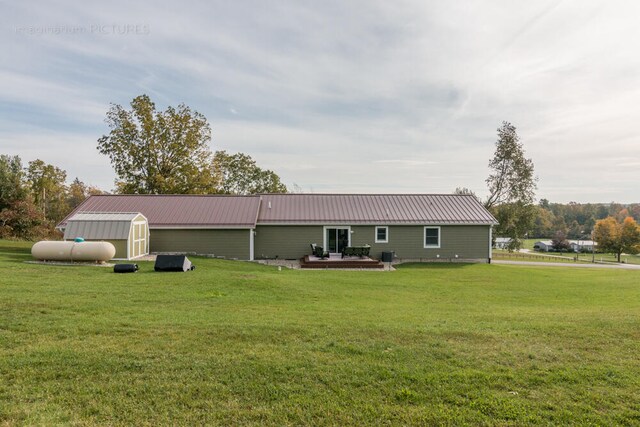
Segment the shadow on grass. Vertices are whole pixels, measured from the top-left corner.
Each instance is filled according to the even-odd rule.
[[[0,255],[9,254],[18,254],[29,255],[31,252],[31,246],[33,245],[25,246],[17,246],[19,245],[13,246],[3,245],[0,251]]]
[[[413,263],[405,263],[397,265],[394,265],[394,268],[399,269],[459,269],[471,266],[476,264],[471,263],[451,262],[415,262]]]
[[[4,261],[13,262],[22,262],[31,259],[31,246],[17,246],[19,245],[12,246],[8,245],[4,246],[0,249],[0,256]]]
[[[29,253],[20,254],[18,253],[0,253],[0,257],[3,261],[7,262],[11,262],[22,263],[25,261],[34,260],[30,255]]]

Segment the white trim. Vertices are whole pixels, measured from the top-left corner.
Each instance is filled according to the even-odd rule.
[[[375,226],[374,229],[374,239],[375,243],[388,243],[389,239],[389,226]],[[379,240],[378,237],[378,229],[380,228],[384,228],[385,230],[385,239],[383,240]]]
[[[423,233],[423,247],[426,249],[436,249],[441,247],[441,242],[442,238],[441,233],[441,227],[439,226],[424,226]],[[438,231],[438,244],[436,245],[427,245],[426,242],[426,230],[428,229],[437,229]]]
[[[250,250],[249,259],[250,261],[254,261],[254,235],[255,231],[254,229],[250,229],[249,232],[250,236],[249,237],[249,246]]]
[[[350,226],[340,225],[327,225],[323,226],[323,250],[328,251],[327,241],[326,236],[327,238],[327,229],[346,229],[348,232],[348,241],[347,246],[351,246],[351,228]]]

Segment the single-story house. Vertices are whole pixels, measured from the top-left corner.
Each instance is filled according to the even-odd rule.
[[[504,249],[508,247],[512,240],[511,238],[500,237],[496,237],[495,240],[494,247],[497,249]]]
[[[543,241],[539,241],[535,242],[534,246],[534,250],[545,252],[553,251],[553,242],[550,240],[541,240]]]
[[[128,260],[149,254],[149,230],[146,216],[138,212],[81,212],[73,213],[67,220],[64,229],[64,240],[73,240],[77,238],[82,238],[86,241],[106,241],[112,243],[116,249],[115,259],[123,259]]]
[[[475,197],[467,195],[375,194],[264,194],[248,196],[213,195],[97,195],[89,197],[57,226],[64,231],[73,215],[80,212],[140,212],[148,219],[149,245],[151,253],[179,252],[214,255],[232,259],[250,260],[263,259],[299,259],[310,252],[310,244],[316,243],[332,253],[340,253],[345,246],[371,245],[371,257],[380,258],[383,252],[394,252],[397,260],[451,260],[487,262],[491,259],[492,227],[498,223]]]
[[[595,244],[596,248],[598,243],[595,243],[591,240],[569,240],[568,242],[571,251],[576,252],[588,251],[589,252],[593,250]],[[550,240],[543,240],[535,243],[534,248],[536,250],[545,252],[554,251],[553,242]]]
[[[572,251],[577,252],[592,252],[597,245],[598,244],[591,240],[569,240],[569,244]]]

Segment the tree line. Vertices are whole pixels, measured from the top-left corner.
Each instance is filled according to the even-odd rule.
[[[48,237],[59,237],[53,227],[63,218],[90,195],[103,193],[100,189],[86,184],[76,177],[71,183],[67,183],[67,175],[66,171],[54,165],[48,164],[39,159],[28,162],[27,166],[23,166],[22,161],[19,156],[0,155],[0,238],[17,238],[31,240]]]
[[[640,203],[628,204],[622,204],[613,202],[605,204],[601,203],[579,203],[571,202],[566,204],[558,203],[551,203],[546,199],[541,199],[535,209],[533,223],[528,233],[529,238],[549,238],[560,232],[564,234],[570,239],[577,239],[590,238],[597,222],[610,217],[614,218],[621,223],[628,217],[633,218],[636,222],[640,221]]]

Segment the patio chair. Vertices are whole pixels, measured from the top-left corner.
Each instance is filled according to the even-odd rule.
[[[330,256],[328,251],[324,251],[323,247],[319,246],[316,246],[318,245],[314,243],[310,245],[312,250],[313,255],[322,259],[329,258],[329,256]]]

